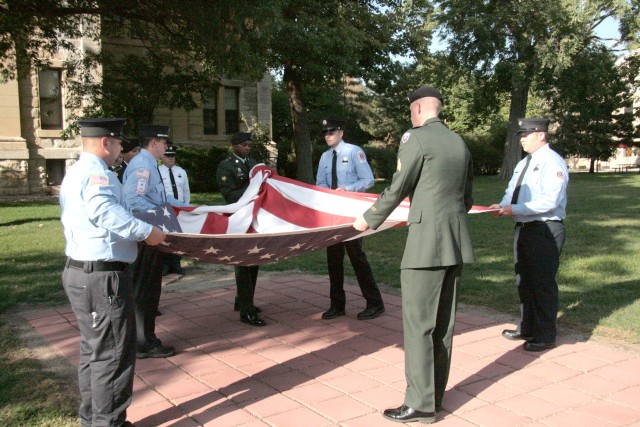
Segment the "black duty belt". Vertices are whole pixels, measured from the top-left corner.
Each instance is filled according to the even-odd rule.
[[[79,261],[69,258],[67,265],[72,268],[81,269],[88,273],[95,271],[125,271],[128,265],[127,263],[116,261]]]
[[[552,222],[555,223],[563,223],[563,220],[549,220],[543,221],[535,220],[537,221],[521,222],[517,222],[516,225],[524,228],[529,227],[541,225]]]

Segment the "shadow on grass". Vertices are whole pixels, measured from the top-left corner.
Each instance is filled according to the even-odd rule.
[[[46,303],[59,304],[67,301],[61,282],[61,274],[64,266],[65,258],[64,253],[39,252],[35,251],[29,254],[4,256],[0,259],[0,313],[20,303]]]
[[[28,224],[34,222],[38,222],[51,221],[53,220],[58,221],[60,216],[51,216],[49,217],[43,217],[27,218],[21,219],[5,222],[0,222],[0,227],[6,227],[19,225]]]

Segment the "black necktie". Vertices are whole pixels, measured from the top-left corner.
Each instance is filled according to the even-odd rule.
[[[160,186],[161,190],[161,194],[163,202],[163,203],[166,202],[166,195],[163,178],[161,173],[160,172],[159,167],[157,164],[156,167],[160,180],[160,182],[163,184]]]
[[[331,175],[331,189],[337,189],[338,184],[337,171],[337,154],[335,150],[333,150],[332,164]]]
[[[169,168],[169,175],[172,188],[174,197],[177,201],[178,197],[178,191],[175,179],[171,168]]]
[[[517,203],[518,198],[524,176],[526,172],[531,160],[531,156],[527,154],[527,157],[525,165],[521,172],[515,187],[514,190],[512,197],[511,202],[512,205]]]

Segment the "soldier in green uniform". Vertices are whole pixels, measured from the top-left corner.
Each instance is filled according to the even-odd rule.
[[[252,134],[240,132],[233,135],[231,139],[232,153],[218,165],[216,177],[221,193],[228,204],[237,202],[244,193],[249,184],[249,171],[258,163],[248,156],[251,148]],[[240,312],[240,321],[255,326],[265,326],[266,322],[257,314],[261,311],[253,302],[259,267],[260,266],[235,266],[235,273],[237,292],[234,309]]]
[[[467,212],[472,208],[472,163],[471,156],[463,140],[444,125],[438,117],[442,106],[442,96],[438,90],[429,86],[422,86],[409,95],[412,128],[403,135],[398,153],[397,169],[390,185],[370,208],[353,223],[357,230],[376,229],[406,197],[410,197],[411,205],[408,217],[408,235],[401,267],[401,279],[405,359],[405,373],[407,385],[404,404],[397,408],[384,410],[384,416],[394,421],[432,423],[436,421],[436,411],[441,405],[449,373],[457,302],[463,264],[474,262],[467,221]]]

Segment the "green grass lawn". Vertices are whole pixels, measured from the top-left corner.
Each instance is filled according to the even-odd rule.
[[[559,324],[585,333],[623,340],[630,343],[640,342],[640,174],[575,174],[570,176],[567,228],[568,235],[562,258],[558,280],[560,287]],[[64,242],[57,203],[0,203],[0,314],[20,305],[67,303],[59,277],[64,263]],[[75,397],[60,400],[46,390],[64,387],[52,375],[41,369],[15,337],[9,325],[4,321],[0,326],[0,425],[75,425]],[[514,283],[512,252],[513,222],[511,218],[494,218],[487,214],[470,215],[476,263],[465,267],[461,302],[491,308],[514,315],[518,313],[517,295]],[[365,239],[365,248],[378,281],[391,286],[399,286],[399,267],[404,247],[406,227],[382,232]],[[264,270],[293,270],[327,275],[325,250],[321,250],[279,263],[265,266]],[[488,205],[501,199],[506,183],[490,177],[476,177],[474,196],[477,205]],[[220,194],[194,194],[193,204],[223,204]],[[346,274],[354,276],[347,258]],[[381,192],[384,184],[378,184],[373,192]],[[193,261],[185,260],[185,266],[193,265]]]

